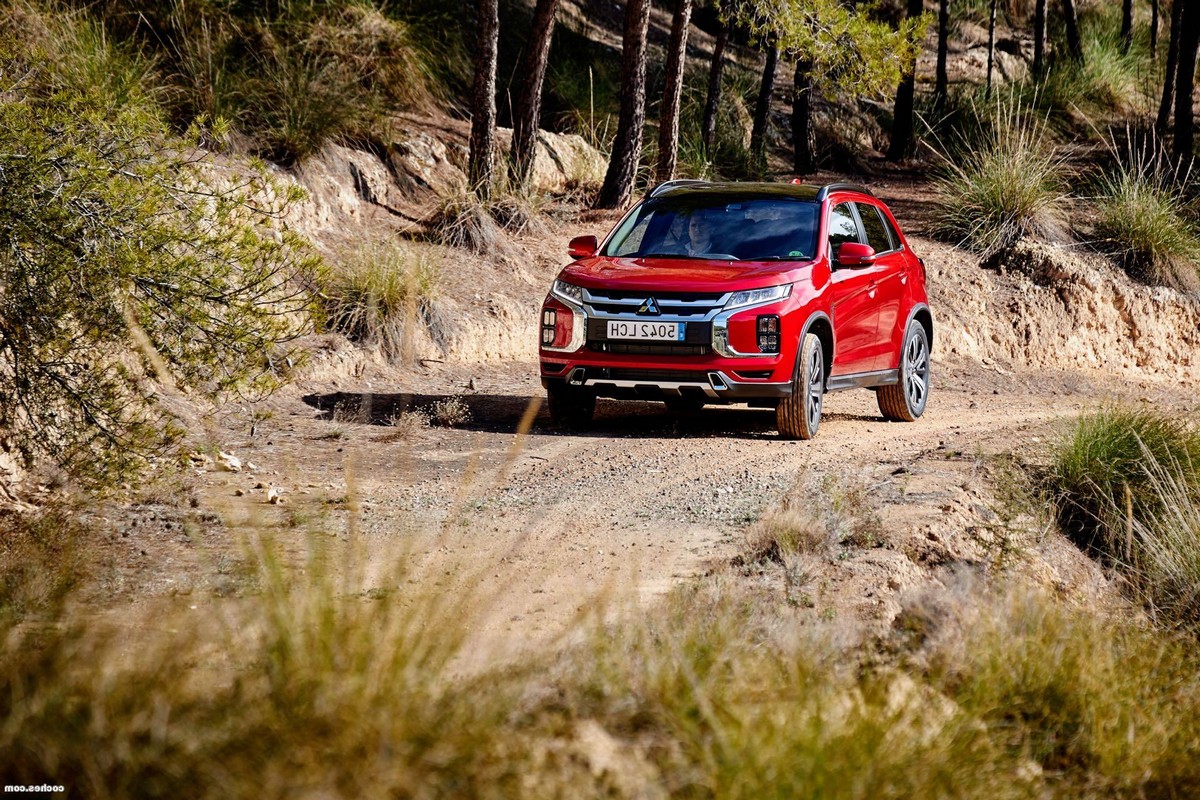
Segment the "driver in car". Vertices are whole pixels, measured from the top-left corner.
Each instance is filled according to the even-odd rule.
[[[713,252],[713,241],[714,227],[706,209],[698,209],[691,214],[688,221],[688,239],[686,254],[690,256],[702,256]]]

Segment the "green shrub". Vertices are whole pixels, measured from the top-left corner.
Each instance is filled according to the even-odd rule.
[[[354,0],[304,0],[263,5],[209,1],[153,4],[106,0],[100,3],[78,3],[80,9],[69,16],[91,19],[90,26],[131,52],[143,53],[154,69],[155,95],[180,131],[200,117],[228,121],[250,138],[260,152],[281,163],[291,163],[313,153],[330,140],[384,136],[388,110],[430,109],[445,104],[448,94],[430,54],[418,41],[438,41],[438,36],[419,36],[414,26],[373,2]],[[45,4],[44,20],[63,15],[65,2]]]
[[[1064,121],[1074,119],[1085,129],[1092,123],[1135,112],[1144,113],[1150,104],[1154,81],[1150,81],[1145,67],[1149,54],[1138,49],[1123,52],[1117,27],[1110,28],[1085,24],[1080,30],[1085,62],[1080,64],[1065,56],[1057,60],[1042,82],[1036,85],[1028,84],[1024,87],[1029,100]]]
[[[1097,184],[1097,213],[1096,232],[1102,247],[1113,254],[1130,275],[1145,282],[1194,289],[1200,281],[1195,261],[1200,260],[1200,229],[1197,225],[1194,205],[1189,195],[1188,174],[1181,178],[1155,141],[1150,141],[1140,150],[1131,137],[1124,149],[1112,143],[1112,167],[1100,175]]]
[[[1064,159],[1055,152],[1055,144],[1044,119],[1015,96],[997,96],[983,114],[976,114],[980,126],[965,125],[952,135],[948,143],[937,146],[943,165],[934,183],[936,216],[934,232],[941,237],[987,256],[1030,234],[1053,239],[1064,237],[1068,198],[1063,189]]]
[[[1081,417],[1057,448],[1050,471],[1050,479],[1066,530],[1080,535],[1097,528],[1124,529],[1124,519],[1112,520],[1113,509],[1119,509],[1123,518],[1127,507],[1136,520],[1152,522],[1162,510],[1163,504],[1147,470],[1147,459],[1169,466],[1179,465],[1193,472],[1200,468],[1200,433],[1186,420],[1145,408],[1112,406]],[[1200,473],[1196,473],[1199,486]]]
[[[271,223],[294,194],[260,173],[223,177],[194,146],[197,136],[182,141],[169,138],[162,122],[142,105],[123,103],[109,91],[75,86],[75,74],[61,75],[32,48],[0,54],[0,170],[6,184],[0,200],[0,427],[8,432],[27,464],[49,459],[94,486],[146,463],[146,456],[161,452],[180,431],[156,398],[176,387],[204,396],[273,386],[284,356],[276,347],[305,329],[309,302],[305,287],[316,264],[299,237]]]
[[[1196,500],[1200,495],[1200,431],[1189,421],[1146,409],[1114,407],[1082,417],[1057,449],[1049,476],[1061,524],[1068,534],[1125,572],[1135,595],[1155,609],[1163,610],[1166,620],[1199,621],[1194,598],[1200,587],[1200,532],[1195,523]]]
[[[436,293],[439,268],[428,249],[388,242],[370,245],[351,254],[327,272],[327,286],[324,293],[328,325],[356,341],[379,347],[389,358],[400,358],[404,353],[413,325],[417,324],[422,310],[428,311],[428,305]]]

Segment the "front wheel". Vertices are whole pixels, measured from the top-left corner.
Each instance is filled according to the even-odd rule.
[[[579,428],[588,425],[593,419],[596,403],[596,395],[588,390],[568,385],[551,385],[547,389],[549,415],[553,423],[563,428]]]
[[[791,395],[780,400],[777,409],[777,425],[782,438],[808,440],[816,435],[822,412],[825,383],[825,364],[822,344],[818,336],[808,332],[801,343],[798,367],[794,375]]]
[[[930,389],[931,369],[929,339],[924,327],[915,320],[910,323],[905,335],[899,369],[899,383],[877,389],[877,403],[882,414],[887,420],[912,422],[922,415],[927,403]]]

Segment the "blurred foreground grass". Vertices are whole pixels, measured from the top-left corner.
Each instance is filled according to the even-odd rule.
[[[746,797],[896,798],[907,797],[1189,797],[1200,791],[1200,675],[1194,641],[1074,606],[1041,589],[967,575],[934,593],[912,598],[888,637],[857,642],[835,623],[816,627],[730,567],[679,589],[652,608],[615,609],[580,622],[571,642],[528,653],[520,662],[468,670],[472,597],[446,594],[417,579],[406,554],[368,564],[353,547],[336,557],[314,532],[305,564],[286,564],[266,531],[247,550],[254,590],[239,598],[169,598],[101,612],[71,602],[75,571],[32,595],[38,613],[4,615],[0,663],[0,770],[7,783],[62,782],[75,797]],[[770,534],[787,541],[786,520],[777,518]]]

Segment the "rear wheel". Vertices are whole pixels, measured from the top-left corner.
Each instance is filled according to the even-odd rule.
[[[593,420],[596,402],[596,394],[585,389],[564,384],[557,384],[547,387],[549,414],[552,422],[562,427],[571,428],[585,427]]]
[[[899,369],[899,383],[877,389],[878,408],[887,420],[912,422],[921,416],[927,404],[931,377],[929,340],[924,327],[914,319],[906,331]]]
[[[777,425],[782,438],[808,440],[816,435],[822,413],[825,378],[825,364],[822,344],[818,336],[810,332],[802,339],[798,367],[793,378],[792,394],[788,397],[781,399],[777,407]]]

